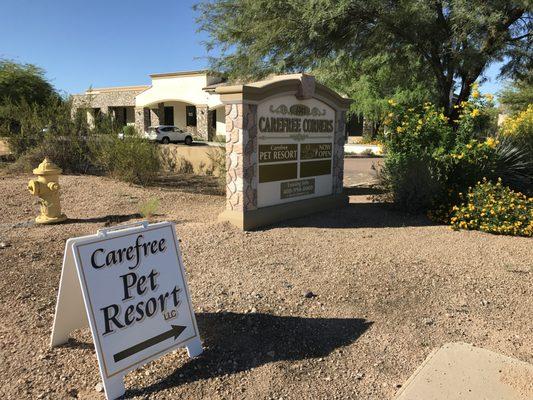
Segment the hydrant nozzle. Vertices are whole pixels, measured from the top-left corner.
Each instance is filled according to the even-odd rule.
[[[38,177],[29,181],[28,188],[31,194],[40,198],[40,215],[36,217],[36,222],[42,224],[58,223],[67,219],[66,215],[61,213],[59,193],[60,186],[58,180],[62,170],[46,157],[41,164],[32,171]]]

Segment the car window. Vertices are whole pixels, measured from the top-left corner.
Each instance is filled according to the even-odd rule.
[[[180,128],[176,127],[174,127],[173,130],[174,132],[183,133],[183,132]]]
[[[173,129],[170,127],[167,127],[159,129],[163,132],[169,132]]]

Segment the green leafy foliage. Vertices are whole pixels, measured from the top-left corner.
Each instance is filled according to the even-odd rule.
[[[454,229],[462,229],[479,230],[491,233],[532,237],[533,233],[533,199],[519,192],[515,192],[503,185],[500,178],[496,184],[484,179],[469,189],[467,194],[461,196],[461,203],[453,208],[450,222]]]
[[[392,200],[399,208],[413,212],[427,212],[432,219],[444,222],[449,221],[451,207],[458,202],[461,194],[484,177],[491,179],[502,178],[505,184],[521,191],[531,187],[531,176],[532,166],[525,151],[505,141],[501,141],[492,136],[485,137],[486,123],[483,119],[487,108],[491,107],[491,98],[482,97],[475,89],[471,101],[461,103],[455,130],[448,123],[448,117],[434,105],[427,103],[420,107],[405,109],[391,100],[390,104],[394,111],[389,114],[387,122],[389,128],[385,136],[387,155],[382,173],[382,183],[390,194]]]
[[[157,212],[159,208],[159,200],[156,198],[152,198],[142,203],[139,207],[139,212],[143,218],[147,218],[149,219],[153,217]]]
[[[10,60],[0,59],[0,107],[10,103],[14,103],[25,102],[29,104],[34,104],[45,105],[52,99],[60,99],[53,86],[48,81],[45,76],[44,70],[32,64],[20,64]]]
[[[526,110],[533,102],[533,70],[531,70],[525,79],[516,80],[502,90],[499,96],[499,101],[503,106],[504,110],[512,114],[515,114]]]
[[[86,138],[90,130],[85,120],[78,114],[71,116],[71,103],[52,98],[48,103],[43,105],[35,104],[30,104],[24,101],[18,104],[9,103],[3,110],[7,120],[12,119],[12,115],[18,119],[18,126],[13,130],[13,125],[3,124],[4,130],[10,149],[18,159],[17,166],[25,170],[29,170],[43,160],[46,156],[50,158],[66,172],[77,173],[87,172],[92,166],[89,149],[86,142]]]
[[[112,177],[128,182],[143,185],[147,185],[153,182],[159,172],[161,167],[161,163],[158,150],[156,145],[144,139],[137,137],[128,137],[123,140],[118,139],[117,135],[104,135],[94,138],[89,142],[94,164]]]
[[[533,160],[533,104],[529,104],[524,110],[510,117],[506,118],[501,128],[501,137],[510,143],[512,143],[518,147],[527,149],[530,159]]]
[[[350,113],[364,116],[368,126],[372,127],[370,131],[363,132],[373,140],[383,131],[386,115],[392,110],[386,99],[393,99],[406,108],[437,98],[431,73],[428,68],[424,70],[419,59],[409,51],[400,55],[378,54],[360,61],[356,61],[345,55],[334,60],[327,59],[322,61],[312,72],[322,82],[353,100],[350,109]]]
[[[123,132],[125,136],[133,136],[137,134],[137,130],[136,130],[135,126],[131,125],[125,125],[122,131]]]
[[[436,104],[444,108],[444,114],[453,120],[459,112],[453,106],[467,100],[471,93],[473,84],[491,62],[508,58],[503,72],[509,75],[520,75],[531,66],[531,2],[524,0],[476,0],[468,1],[460,0],[430,1],[412,0],[397,2],[384,2],[380,0],[323,0],[319,1],[297,0],[217,0],[203,2],[196,6],[200,28],[208,34],[207,50],[216,49],[219,56],[212,58],[212,67],[236,79],[246,79],[276,73],[312,71],[324,63],[338,65],[349,73],[355,65],[362,68],[368,60],[387,55],[392,60],[400,60],[405,55],[410,60],[407,64],[414,76],[426,76],[436,90]],[[342,93],[352,94],[350,87],[355,78],[348,81]],[[390,67],[405,68],[402,64],[385,63]],[[459,95],[452,96],[456,88]]]

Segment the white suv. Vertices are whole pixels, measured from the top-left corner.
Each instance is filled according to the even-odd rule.
[[[193,141],[192,136],[188,133],[175,126],[167,125],[160,125],[158,126],[151,126],[145,134],[145,136],[148,140],[155,141],[165,144],[172,142],[178,142],[183,141],[187,145],[191,145]]]

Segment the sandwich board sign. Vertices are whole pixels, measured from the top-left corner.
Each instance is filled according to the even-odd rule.
[[[152,224],[142,223],[120,226],[99,230],[96,235],[67,239],[51,341],[52,347],[65,343],[71,331],[89,325],[95,346],[100,371],[107,400],[116,399],[125,393],[123,378],[126,373],[179,347],[186,347],[190,357],[195,357],[203,351],[185,277],[185,273],[173,223],[167,222]]]

